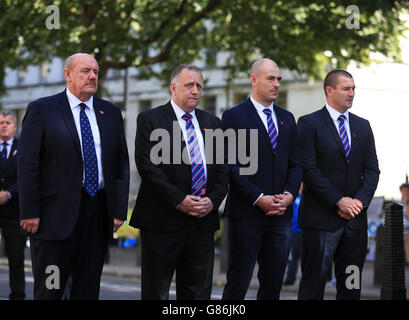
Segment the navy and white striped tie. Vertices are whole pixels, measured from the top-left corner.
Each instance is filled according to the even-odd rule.
[[[272,146],[274,154],[275,153],[277,149],[277,146],[278,132],[273,121],[272,116],[272,112],[270,109],[266,108],[263,111],[267,116],[268,133]]]
[[[188,114],[184,114],[182,117],[186,122],[186,130],[191,163],[192,175],[192,195],[202,197],[205,193],[206,184],[206,180],[203,162],[198,139],[196,135],[195,129],[192,120],[192,115]]]
[[[342,143],[344,147],[347,162],[349,162],[350,148],[348,137],[345,127],[344,122],[346,120],[346,116],[344,115],[340,115],[337,120],[338,120],[339,128],[339,132]]]

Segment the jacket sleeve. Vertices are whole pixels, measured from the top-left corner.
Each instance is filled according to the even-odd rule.
[[[314,195],[329,206],[335,206],[336,204],[343,196],[332,184],[326,176],[322,172],[317,165],[316,135],[318,134],[313,123],[305,117],[301,117],[297,123],[299,143],[301,150],[301,156],[302,166],[304,170],[304,179],[308,184],[309,189],[314,193]]]
[[[144,113],[140,113],[137,118],[137,128],[135,142],[135,160],[137,168],[142,180],[148,181],[155,191],[159,201],[162,201],[167,204],[170,208],[175,209],[183,201],[186,196],[178,187],[171,183],[168,177],[163,170],[153,163],[150,156],[151,150],[155,142],[150,141],[150,135],[154,128],[151,121]]]
[[[22,219],[29,218],[40,217],[40,170],[39,166],[41,145],[43,130],[43,123],[39,104],[29,104],[24,117],[19,142],[19,151],[17,155],[17,180],[19,196],[20,210],[20,216]]]

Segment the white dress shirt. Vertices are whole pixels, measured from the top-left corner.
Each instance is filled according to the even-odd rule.
[[[267,115],[262,111],[269,108],[272,112],[271,113],[273,122],[277,131],[277,133],[279,133],[277,117],[276,117],[273,106],[274,106],[274,102],[272,102],[270,106],[266,107],[261,104],[255,100],[251,95],[250,98],[251,101],[255,107],[259,116],[263,123],[266,129],[266,130],[268,134],[268,130]],[[257,202],[264,194],[262,192],[253,204],[253,206],[255,206]],[[288,193],[287,191],[284,193]]]
[[[200,126],[196,116],[195,115],[195,111],[193,111],[189,114],[192,115],[192,121],[198,141],[202,158],[205,174],[205,178],[207,182],[207,172],[205,154],[204,141],[202,133],[200,129]],[[186,122],[182,117],[186,112],[181,109],[173,100],[171,100],[171,104],[175,113],[176,117],[177,118],[181,129],[183,134],[184,139],[188,148],[189,148],[187,141],[188,141],[186,129]],[[190,161],[191,161],[190,156],[190,152],[188,152],[189,160]]]
[[[7,149],[7,159],[9,158],[11,150],[12,145],[14,141],[14,137],[12,137],[12,138],[6,141],[4,141],[0,140],[1,148],[0,152],[2,152],[4,147],[3,146],[2,144],[5,142],[7,142],[6,151]]]
[[[93,97],[91,96],[89,100],[85,102],[83,102],[70,92],[67,87],[66,91],[68,100],[73,116],[81,146],[82,146],[82,136],[81,132],[80,119],[80,113],[81,109],[80,104],[83,103],[86,105],[85,112],[89,120],[91,129],[93,136],[94,141],[97,160],[98,168],[98,176],[99,189],[102,189],[104,186],[104,180],[102,168],[101,142],[100,135],[96,117],[93,106]],[[83,182],[85,179],[85,171],[84,169]],[[82,147],[81,148],[81,154],[82,152]]]
[[[330,115],[339,134],[339,124],[338,119],[339,117],[342,113],[339,112],[330,106],[329,106],[327,102],[326,107]],[[343,114],[346,118],[346,120],[344,120],[344,127],[346,131],[350,148],[351,148],[351,135],[349,121],[349,114],[348,110]]]
[[[268,134],[268,132],[267,115],[262,111],[266,109],[266,108],[271,110],[272,112],[272,119],[276,128],[277,132],[278,134],[279,132],[277,118],[275,114],[273,106],[274,104],[274,102],[273,101],[269,107],[266,107],[261,104],[255,100],[254,99],[251,95],[250,98],[250,99],[253,104],[255,107],[265,127]]]
[[[7,142],[6,150],[7,154],[7,159],[8,159],[10,155],[11,149],[12,146],[14,141],[14,137],[12,137],[12,138],[6,141],[4,141],[0,140],[1,145],[1,149],[0,152],[2,152],[4,147],[2,144],[2,143]],[[12,197],[11,193],[7,191],[8,193],[8,198],[11,199]]]

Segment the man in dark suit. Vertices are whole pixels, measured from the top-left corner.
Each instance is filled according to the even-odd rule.
[[[352,75],[342,70],[333,70],[326,77],[324,83],[327,104],[320,110],[300,118],[298,122],[298,128],[302,153],[302,162],[304,170],[304,188],[300,206],[299,225],[302,229],[302,255],[301,264],[302,276],[299,286],[298,299],[323,299],[325,288],[332,262],[334,260],[337,291],[337,299],[360,299],[361,277],[367,246],[367,210],[376,189],[380,172],[377,159],[373,134],[369,122],[349,112],[354,98],[355,86]],[[355,281],[347,281],[348,277],[359,278],[359,283]]]
[[[1,143],[0,182],[0,226],[4,240],[6,252],[9,264],[9,281],[11,291],[9,295],[10,300],[25,299],[24,251],[25,247],[25,236],[19,232],[19,210],[17,184],[17,158],[18,140],[14,135],[17,129],[16,118],[13,114],[7,111],[0,112],[0,137]]]
[[[292,206],[293,201],[297,196],[301,181],[302,171],[297,148],[297,130],[295,120],[291,113],[280,108],[274,102],[278,96],[281,78],[280,70],[274,61],[267,59],[259,59],[252,64],[250,79],[252,90],[251,97],[241,104],[224,112],[222,120],[224,130],[233,129],[239,138],[239,130],[246,130],[246,141],[237,140],[237,149],[251,150],[251,129],[257,129],[257,152],[249,155],[251,159],[256,162],[258,169],[254,174],[246,175],[240,170],[246,165],[237,162],[230,167],[230,187],[227,199],[225,213],[228,220],[228,232],[229,258],[226,284],[223,294],[223,299],[234,300],[244,299],[252,277],[256,261],[259,267],[258,277],[260,285],[256,299],[265,300],[279,299],[279,297],[289,253],[289,244],[291,228]]]
[[[210,299],[211,294],[214,258],[214,231],[219,228],[218,208],[227,193],[227,165],[218,163],[205,152],[205,130],[221,129],[221,121],[215,116],[196,108],[200,100],[203,83],[203,79],[200,69],[193,65],[180,65],[172,72],[170,87],[172,97],[168,103],[139,114],[137,120],[137,129],[135,143],[135,159],[137,168],[141,178],[141,183],[130,225],[141,229],[142,267],[142,300],[168,299],[170,284],[176,270],[176,288],[177,300]],[[154,138],[155,132],[164,133],[162,140],[164,148],[161,152],[164,161],[155,161],[157,143]]]
[[[98,299],[101,273],[109,239],[126,218],[127,212],[129,185],[129,161],[120,109],[107,101],[92,96],[97,91],[99,66],[94,57],[87,54],[79,53],[67,58],[64,71],[67,87],[63,92],[36,100],[28,105],[22,126],[18,164],[18,184],[20,199],[21,226],[31,234],[31,250],[34,280],[34,299],[61,299],[68,276],[72,277],[71,299]]]

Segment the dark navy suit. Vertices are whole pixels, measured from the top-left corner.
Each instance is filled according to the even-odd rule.
[[[298,294],[299,299],[323,299],[325,287],[333,258],[335,262],[335,273],[337,280],[337,299],[358,299],[360,295],[360,289],[352,290],[345,287],[346,278],[350,275],[345,271],[348,266],[353,265],[358,266],[361,275],[367,247],[367,209],[376,189],[380,172],[377,159],[373,134],[369,122],[349,112],[349,121],[351,136],[351,151],[347,162],[345,151],[336,127],[326,107],[320,110],[300,118],[298,122],[298,127],[304,173],[304,186],[301,200],[299,218],[299,225],[302,229],[302,258],[301,263],[302,277]],[[364,210],[351,220],[342,219],[337,213],[336,203],[343,197],[358,198],[364,204]]]
[[[288,207],[285,213],[280,216],[266,216],[264,212],[254,204],[261,194],[268,195],[281,194],[285,191],[290,192],[296,199],[301,182],[302,170],[297,149],[297,129],[293,114],[274,105],[274,110],[277,120],[279,131],[276,154],[274,152],[267,131],[252,101],[248,99],[243,103],[224,112],[222,119],[223,129],[234,129],[238,138],[238,129],[246,129],[246,142],[237,142],[237,149],[245,146],[248,153],[250,149],[250,129],[257,129],[257,154],[249,154],[253,161],[257,161],[257,172],[251,175],[242,175],[239,170],[247,165],[237,162],[230,166],[230,183],[225,212],[228,222],[229,256],[229,264],[226,284],[223,295],[223,300],[244,299],[251,279],[256,260],[259,266],[258,278],[261,286],[258,291],[258,299],[278,299],[287,262],[289,251],[289,239],[291,228],[292,206]]]
[[[80,141],[65,89],[63,92],[31,102],[27,108],[22,127],[18,163],[18,184],[20,200],[20,215],[22,219],[39,217],[40,221],[37,233],[31,235],[31,244],[34,279],[34,297],[40,299],[59,299],[63,292],[65,283],[71,269],[84,268],[81,272],[73,272],[73,285],[71,297],[82,299],[97,299],[99,292],[99,280],[108,243],[113,231],[113,218],[126,220],[127,214],[129,186],[129,161],[121,113],[118,107],[107,101],[93,97],[93,105],[100,136],[104,188],[93,198],[89,197],[83,189],[83,161]],[[47,275],[46,269],[50,264],[60,267],[61,288],[50,290],[44,286]],[[83,263],[73,264],[79,256],[80,251]]]
[[[25,236],[19,233],[19,200],[17,186],[17,161],[18,139],[14,138],[13,143],[11,147],[9,156],[4,166],[0,166],[0,190],[5,190],[9,192],[11,196],[7,203],[0,207],[0,227],[5,241],[6,251],[9,262],[9,270],[10,286],[11,292],[9,296],[10,299],[24,299],[25,297],[24,253],[25,245]]]

